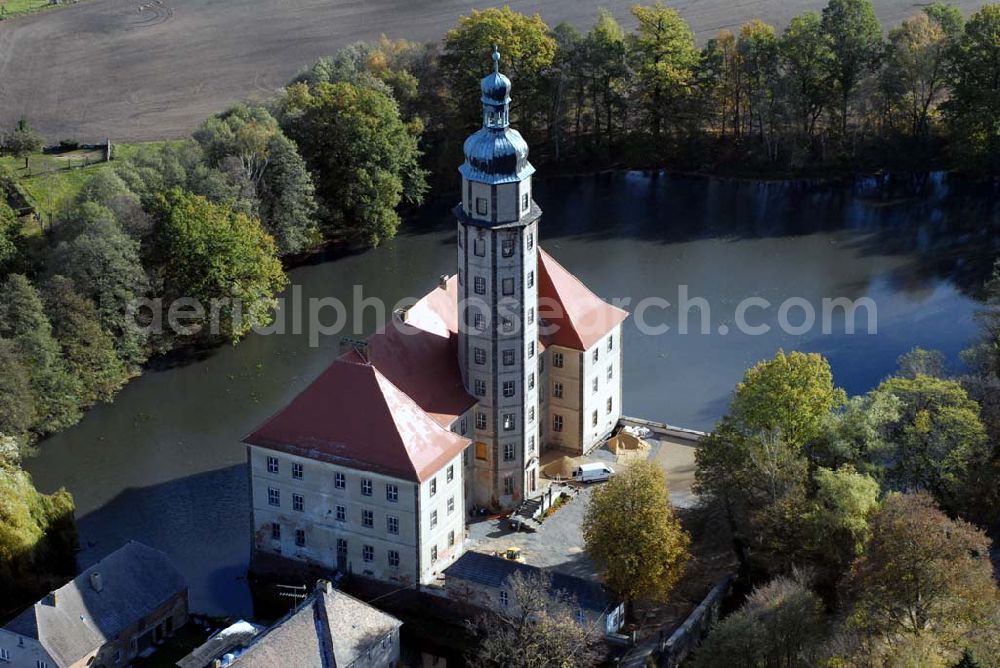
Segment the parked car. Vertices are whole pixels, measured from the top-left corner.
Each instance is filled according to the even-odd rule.
[[[615,474],[614,469],[608,465],[603,463],[590,463],[580,465],[574,470],[572,474],[575,481],[584,483],[605,481]]]

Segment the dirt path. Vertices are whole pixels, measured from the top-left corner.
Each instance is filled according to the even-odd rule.
[[[0,124],[8,126],[23,113],[51,141],[69,138],[92,142],[110,136],[119,141],[147,140],[183,136],[208,115],[246,97],[267,97],[305,65],[353,41],[375,39],[381,34],[418,40],[437,40],[462,15],[474,8],[506,4],[521,12],[539,12],[551,26],[565,20],[584,28],[592,24],[598,7],[606,7],[631,28],[628,8],[635,0],[507,0],[501,3],[466,0],[89,0],[76,6],[0,22]],[[822,7],[823,0],[682,0],[673,3],[702,37],[758,16],[781,25],[804,9]],[[874,0],[881,19],[892,24],[919,8],[908,0]],[[958,0],[966,11],[978,6],[979,1]]]

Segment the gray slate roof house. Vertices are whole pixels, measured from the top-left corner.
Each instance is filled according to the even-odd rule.
[[[359,668],[397,666],[399,659],[399,630],[401,621],[363,602],[333,588],[330,582],[320,580],[314,593],[297,609],[256,638],[230,665],[234,668],[272,668],[288,666],[299,668]]]
[[[456,598],[476,594],[472,599],[465,602],[499,611],[504,607],[499,593],[506,590],[508,579],[517,572],[527,577],[541,575],[549,578],[552,590],[563,592],[579,606],[579,611],[586,616],[602,622],[602,629],[606,632],[617,632],[623,620],[624,604],[615,594],[597,582],[478,552],[468,551],[444,571],[449,596]]]
[[[138,542],[131,541],[92,566],[68,583],[25,610],[0,630],[0,656],[6,655],[13,666],[71,666],[83,663],[100,666],[105,652],[110,665],[116,652],[122,664],[146,647],[185,623],[187,616],[187,583],[164,553]]]

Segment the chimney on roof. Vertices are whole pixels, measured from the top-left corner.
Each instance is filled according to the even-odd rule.
[[[90,583],[95,592],[100,593],[103,589],[103,582],[102,575],[98,572],[95,571],[90,574]]]
[[[401,307],[400,308],[394,309],[392,313],[394,321],[400,324],[405,324],[407,319],[408,309],[409,308]]]
[[[439,283],[438,287],[444,290],[447,286],[447,282],[449,277],[446,275],[441,275],[439,278]]]
[[[331,581],[323,579],[319,579],[316,584],[316,593],[324,593],[331,594],[333,591],[333,586]]]

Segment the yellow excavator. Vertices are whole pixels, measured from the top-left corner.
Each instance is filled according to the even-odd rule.
[[[494,552],[492,555],[520,563],[525,563],[525,559],[521,554],[520,548],[511,546],[504,550],[499,552]]]

